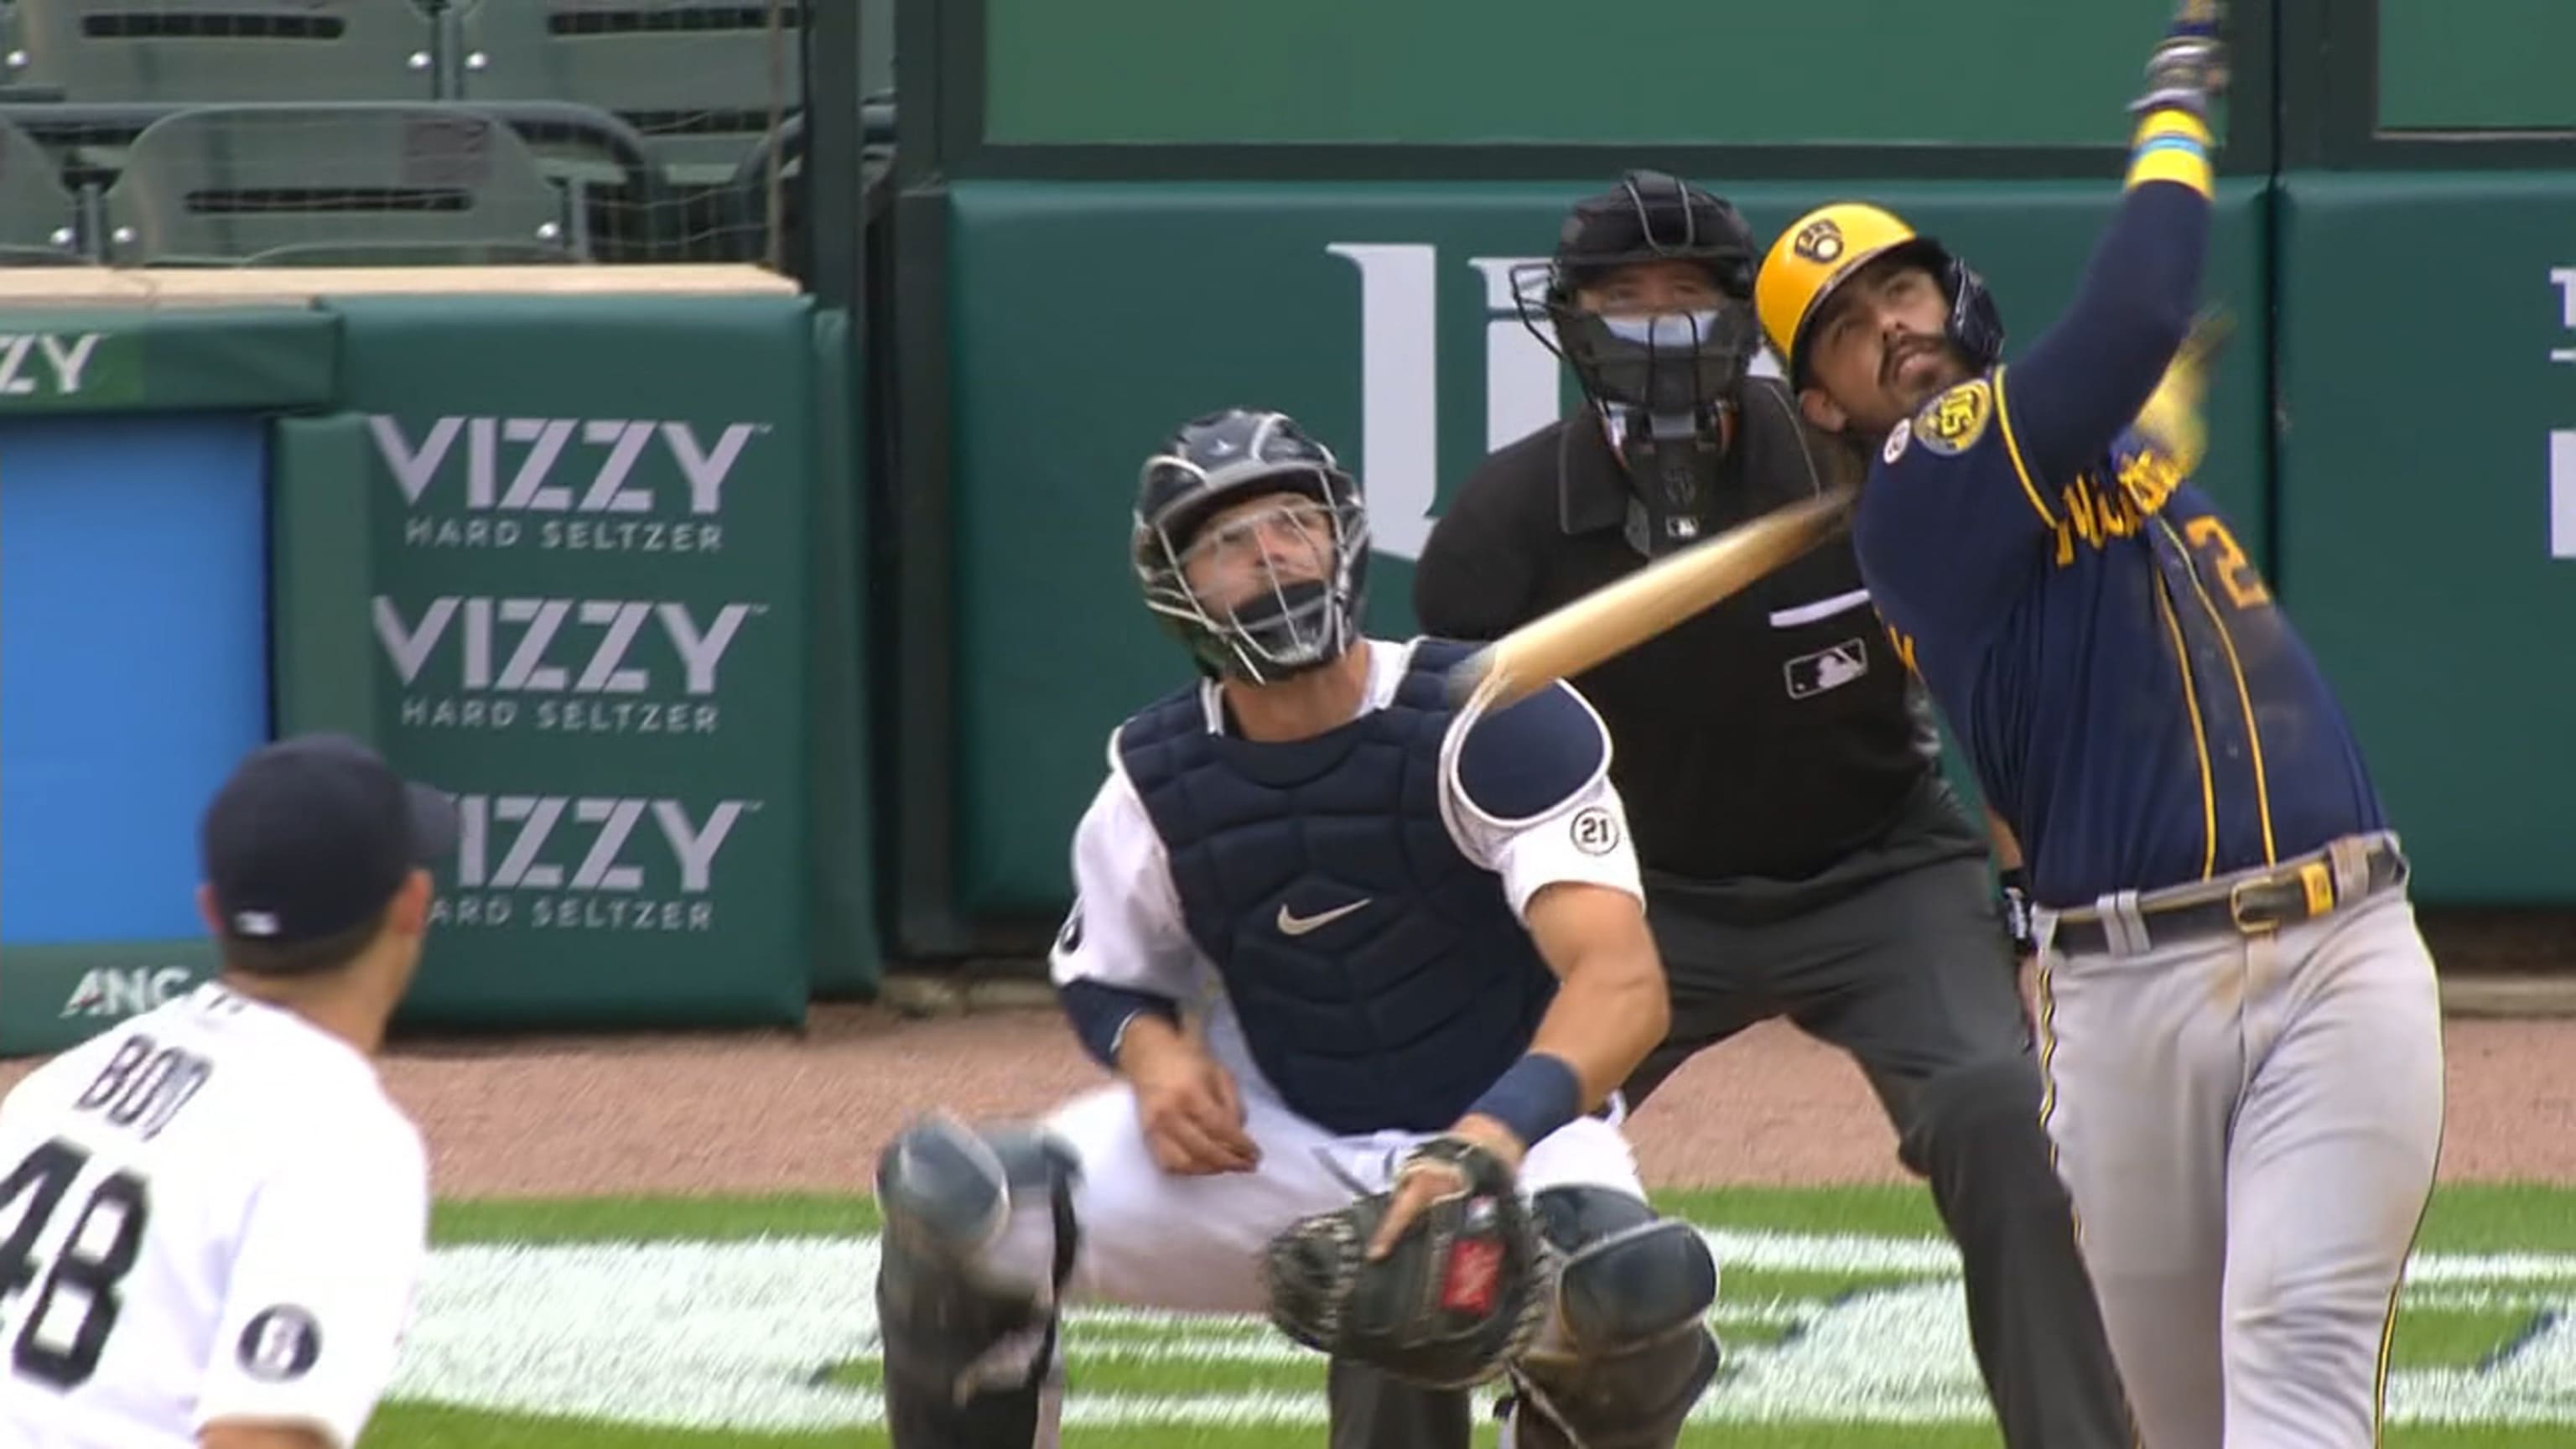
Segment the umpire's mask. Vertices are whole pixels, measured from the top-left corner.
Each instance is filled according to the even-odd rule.
[[[1718,466],[1727,442],[1723,421],[1761,343],[1751,296],[1758,250],[1748,227],[1726,202],[1661,172],[1631,171],[1610,191],[1578,203],[1564,224],[1553,259],[1518,269],[1512,279],[1522,321],[1567,363],[1606,425],[1631,485],[1627,536],[1637,551],[1651,556],[1695,542],[1716,522]]]
[[[1595,406],[1659,415],[1712,414],[1732,397],[1760,344],[1758,323],[1750,303],[1759,249],[1741,217],[1721,199],[1659,171],[1630,171],[1611,191],[1580,201],[1565,220],[1553,259],[1517,269],[1512,282],[1522,321],[1564,359]],[[1656,263],[1683,263],[1706,275],[1709,288],[1680,306],[1665,298],[1621,296],[1631,279]],[[1544,331],[1533,310],[1544,312]]]

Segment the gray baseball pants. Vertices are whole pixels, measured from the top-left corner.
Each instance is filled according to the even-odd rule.
[[[2072,956],[2055,949],[2059,913],[2035,912],[2040,942],[2041,1060],[2049,1091],[2044,1120],[2077,1213],[2079,1241],[2146,1449],[2370,1449],[2377,1441],[2396,1291],[2434,1181],[2444,1113],[2442,1022],[2434,966],[2401,882],[2315,918],[2268,931],[2153,942],[2153,912],[2132,908],[2112,947]],[[2107,928],[2120,907],[2108,899],[2096,909]]]

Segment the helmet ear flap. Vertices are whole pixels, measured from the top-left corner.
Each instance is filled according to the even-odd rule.
[[[1947,258],[1942,280],[1951,302],[1948,330],[1952,340],[1979,370],[1992,367],[2001,357],[2006,334],[1998,307],[1979,274],[1955,255]]]

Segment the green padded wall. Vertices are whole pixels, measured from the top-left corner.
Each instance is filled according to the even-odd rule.
[[[1382,551],[1373,565],[1371,625],[1384,634],[1409,633],[1409,563],[1439,504],[1487,448],[1545,423],[1563,395],[1559,366],[1511,312],[1503,276],[1512,260],[1545,254],[1567,204],[1608,181],[1586,177],[1559,185],[1339,186],[969,183],[953,188],[949,285],[957,706],[957,907],[967,916],[1052,912],[1067,899],[1069,832],[1103,776],[1106,733],[1124,714],[1189,678],[1186,658],[1143,611],[1123,555],[1136,466],[1177,421],[1237,401],[1276,405],[1302,418],[1361,471]],[[1989,276],[2017,338],[2027,341],[2066,300],[2119,191],[2116,175],[2084,184],[1859,186],[1960,248]],[[2221,371],[2210,486],[2237,512],[2246,546],[2265,559],[2264,366],[2250,347]],[[2254,319],[2264,312],[2260,192],[2223,187],[2211,293]],[[1735,200],[1764,239],[1822,198],[1812,188],[1700,180]]]

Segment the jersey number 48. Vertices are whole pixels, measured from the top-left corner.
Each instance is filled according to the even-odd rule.
[[[88,1195],[52,1264],[39,1264],[34,1249],[90,1159],[81,1149],[59,1138],[38,1147],[0,1179],[0,1224],[16,1223],[0,1244],[0,1320],[21,1295],[34,1294],[10,1351],[9,1366],[17,1375],[64,1389],[76,1388],[94,1373],[120,1309],[118,1285],[137,1264],[149,1209],[144,1181],[127,1171],[109,1175]],[[116,1221],[102,1244],[92,1230],[103,1212]],[[47,1331],[52,1320],[75,1314],[67,1333]]]

